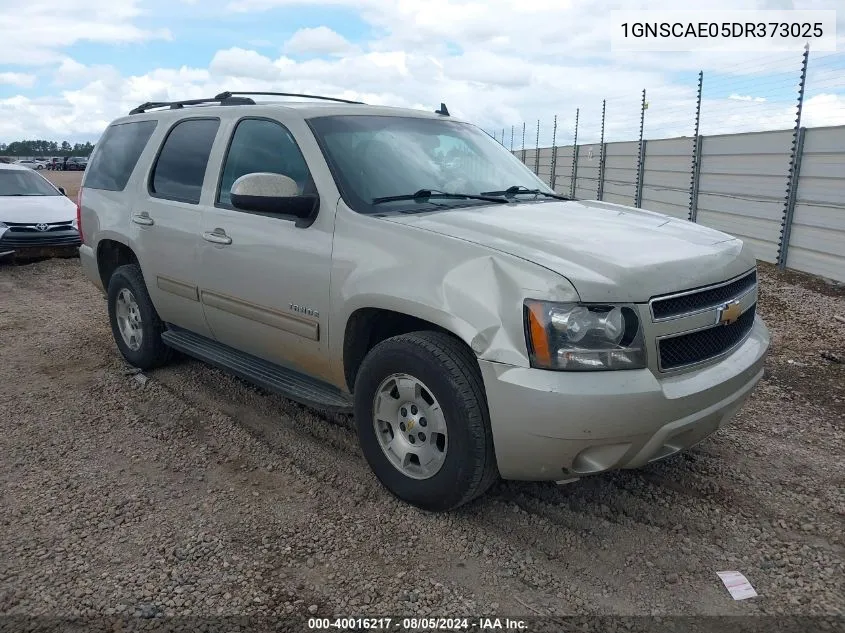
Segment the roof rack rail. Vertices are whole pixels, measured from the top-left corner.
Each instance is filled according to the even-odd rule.
[[[331,97],[316,95],[296,93],[276,92],[262,92],[240,91],[235,92],[227,91],[219,94],[214,98],[219,99],[227,99],[241,95],[268,96],[275,96],[298,97],[352,104],[359,104],[364,105],[363,102]]]
[[[213,98],[197,99],[167,102],[147,102],[140,105],[130,111],[129,114],[131,115],[144,113],[151,109],[167,107],[170,109],[179,109],[185,106],[191,106],[212,103],[216,103],[220,105],[256,105],[252,99],[244,97],[234,97],[223,93]]]

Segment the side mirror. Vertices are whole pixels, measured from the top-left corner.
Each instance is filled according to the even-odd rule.
[[[258,172],[244,175],[234,181],[231,188],[230,197],[233,206],[242,210],[277,215],[293,216],[298,219],[297,226],[308,226],[316,215],[320,198],[316,195],[301,195],[295,181],[289,177],[281,174]]]
[[[58,187],[58,190],[61,194],[66,196],[66,190],[62,187]]]

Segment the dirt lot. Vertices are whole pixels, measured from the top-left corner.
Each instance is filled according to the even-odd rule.
[[[75,200],[84,172],[80,171],[55,171],[43,170],[40,173],[50,180],[55,185],[65,188],[66,195]]]
[[[0,484],[0,615],[192,614],[444,615],[622,614],[845,614],[845,366],[822,356],[823,351],[845,356],[845,326],[831,317],[845,314],[845,291],[799,275],[761,270],[761,310],[773,332],[774,347],[764,380],[734,424],[686,454],[640,471],[604,475],[559,488],[551,484],[500,483],[484,498],[451,515],[429,515],[399,503],[380,487],[362,458],[349,420],[324,417],[188,359],[150,374],[145,387],[126,374],[107,325],[105,301],[81,275],[77,259],[0,266]],[[724,570],[743,571],[760,596],[734,603],[715,573]]]

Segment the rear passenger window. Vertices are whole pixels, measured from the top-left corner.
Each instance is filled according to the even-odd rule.
[[[199,203],[208,160],[219,125],[219,119],[187,119],[176,124],[169,133],[164,142],[153,170],[150,181],[150,192],[157,197],[195,204]]]
[[[282,174],[290,177],[297,183],[300,194],[309,193],[314,189],[306,162],[297,144],[290,132],[278,122],[262,119],[243,119],[238,124],[233,134],[225,160],[217,201],[222,205],[231,206],[230,195],[232,185],[237,178],[250,173],[266,172]]]
[[[108,127],[97,144],[94,154],[85,174],[85,187],[113,191],[122,191],[126,186],[139,158],[156,127],[156,121],[148,120],[111,125]]]

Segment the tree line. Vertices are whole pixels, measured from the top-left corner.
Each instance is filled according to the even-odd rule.
[[[25,140],[21,141],[15,141],[7,144],[0,142],[0,155],[32,157],[89,156],[93,150],[94,146],[91,142],[70,144],[67,140],[62,142],[42,140]]]

